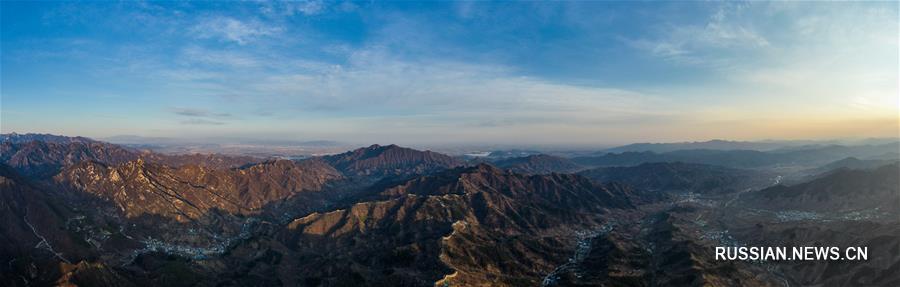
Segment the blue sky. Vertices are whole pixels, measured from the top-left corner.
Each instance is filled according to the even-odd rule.
[[[2,9],[1,131],[40,132],[98,137],[130,135],[190,138],[237,137],[301,140],[326,139],[350,142],[546,144],[597,144],[714,139],[825,138],[898,136],[898,35],[898,2],[829,3],[739,2],[292,2],[3,2]]]

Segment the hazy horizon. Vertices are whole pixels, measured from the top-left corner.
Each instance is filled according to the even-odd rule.
[[[455,154],[459,154],[477,151],[530,150],[545,152],[590,152],[633,145],[701,144],[705,143],[724,142],[735,144],[771,144],[770,149],[796,146],[827,145],[842,145],[847,146],[876,145],[895,142],[900,142],[900,137],[885,137],[810,139],[776,139],[738,140],[715,138],[711,139],[679,141],[651,142],[644,141],[577,144],[545,144],[481,142],[451,142],[429,143],[415,143],[391,141],[337,141],[325,139],[288,139],[225,137],[204,137],[188,138],[166,137],[145,137],[134,135],[119,135],[107,137],[93,137],[69,134],[37,133],[12,131],[3,135],[8,135],[12,133],[21,135],[30,134],[43,134],[57,136],[76,137],[80,136],[115,144],[143,146],[155,146],[159,148],[173,147],[205,146],[210,145],[214,146],[277,147],[303,147],[318,150],[342,151],[374,145],[388,145],[395,144],[400,146],[426,150],[427,149]],[[199,153],[216,153],[215,149],[210,151]],[[767,148],[748,148],[765,150]]]
[[[551,2],[375,3],[306,1],[285,3],[147,2],[2,2],[0,133],[46,133],[102,139],[122,135],[184,139],[253,139],[273,141],[327,140],[353,144],[392,143],[415,146],[485,144],[516,146],[611,146],[640,142],[685,142],[718,139],[742,141],[895,138],[900,136],[900,102],[898,98],[900,24],[898,2],[824,3],[767,3],[761,2],[691,3]]]

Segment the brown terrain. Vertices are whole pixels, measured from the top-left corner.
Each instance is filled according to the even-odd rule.
[[[131,149],[89,139],[42,135],[4,135],[0,159],[0,192],[3,223],[0,233],[0,284],[8,286],[584,286],[900,286],[900,211],[896,164],[876,168],[831,170],[799,184],[780,185],[780,170],[744,169],[674,162],[594,169],[572,174],[582,168],[563,158],[539,156],[476,164],[431,151],[376,145],[335,155],[299,160],[279,160],[223,155],[173,155]],[[715,260],[714,246],[869,246],[869,261],[752,262]]]
[[[297,162],[286,160],[272,160],[239,168],[217,169],[194,165],[172,167],[156,163],[149,163],[140,158],[114,166],[95,161],[86,161],[67,168],[53,178],[58,184],[79,192],[88,193],[113,202],[128,217],[135,217],[146,214],[155,214],[181,221],[199,218],[213,209],[234,214],[250,214],[257,212],[267,204],[290,197],[298,193],[321,191],[326,183],[341,179],[343,175],[327,164],[318,160]]]

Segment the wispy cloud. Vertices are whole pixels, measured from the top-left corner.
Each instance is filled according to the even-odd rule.
[[[897,117],[897,3],[704,3],[614,4],[593,2],[479,3],[434,3],[427,5],[374,2],[245,2],[203,6],[192,2],[129,2],[114,6],[66,4],[59,12],[46,14],[39,24],[3,25],[17,33],[4,33],[4,66],[15,73],[4,89],[4,110],[31,111],[48,103],[78,100],[84,113],[101,114],[126,110],[134,122],[148,122],[163,113],[171,118],[146,129],[178,131],[254,131],[263,129],[272,134],[303,134],[344,139],[436,139],[526,141],[625,138],[647,140],[651,136],[684,140],[683,134],[712,134],[734,130],[723,125],[711,130],[693,128],[704,121],[749,122],[798,114],[806,118]],[[6,117],[3,125],[22,127],[50,121],[33,117]],[[11,8],[26,10],[51,3],[36,5],[9,4]],[[68,83],[109,81],[108,85],[83,86]],[[102,123],[125,131],[134,125],[123,123]],[[102,38],[86,32],[100,29],[111,32]],[[123,96],[112,100],[96,96],[110,94]],[[764,128],[752,132],[764,137]],[[25,18],[39,13],[21,13]],[[5,17],[4,24],[17,18]]]
[[[198,46],[191,46],[186,48],[182,52],[182,57],[187,61],[198,64],[219,66],[238,67],[254,67],[260,65],[259,60],[253,56],[239,51],[220,50],[203,48]]]
[[[195,117],[204,117],[208,115],[208,112],[204,110],[187,108],[176,108],[172,110],[174,114],[182,116]]]
[[[741,4],[730,5],[725,3],[714,13],[708,16],[706,21],[702,24],[683,24],[661,23],[656,36],[647,38],[622,38],[626,43],[639,50],[645,51],[655,56],[678,63],[695,64],[714,64],[721,63],[721,57],[728,57],[737,56],[733,53],[720,53],[725,49],[756,50],[770,46],[770,42],[749,23],[741,20],[746,7]]]
[[[311,16],[321,14],[327,11],[331,3],[319,0],[303,0],[299,1],[264,1],[261,3],[260,10],[263,14],[271,16],[293,16],[298,14],[304,16]],[[356,8],[356,5],[350,1],[345,1],[335,5],[340,11],[350,11]]]
[[[287,114],[306,114],[330,111],[337,117],[346,113],[372,115],[383,118],[402,117],[413,114],[429,116],[433,120],[466,125],[470,122],[510,123],[515,122],[526,125],[540,118],[545,123],[588,125],[628,118],[671,116],[672,111],[657,107],[671,107],[672,103],[662,98],[624,89],[581,86],[555,83],[535,78],[516,76],[508,67],[447,61],[412,61],[395,56],[384,50],[375,48],[355,52],[346,66],[320,63],[317,68],[309,68],[316,64],[306,63],[302,72],[288,73],[271,73],[254,80],[249,85],[224,83],[223,90],[238,90],[249,104],[265,105]],[[502,115],[504,121],[495,120]]]
[[[180,122],[181,124],[188,125],[223,125],[226,123],[217,121],[203,119],[199,119],[195,118],[196,119],[189,119],[181,121]]]
[[[209,111],[204,109],[188,108],[173,108],[172,111],[175,114],[180,116],[195,117],[212,117],[225,118],[233,116],[228,113],[213,113]]]
[[[281,32],[282,28],[258,21],[252,20],[239,20],[234,18],[222,16],[215,16],[203,20],[191,29],[195,36],[206,39],[212,38],[227,42],[232,42],[243,45],[260,38],[275,35]]]
[[[323,1],[315,0],[310,1],[300,1],[296,2],[296,7],[295,5],[296,10],[305,15],[314,15],[320,13],[325,9],[325,5]]]
[[[223,125],[226,123],[220,120],[227,119],[234,117],[228,113],[214,113],[204,109],[190,108],[172,108],[171,111],[174,114],[183,118],[180,123],[184,125]]]

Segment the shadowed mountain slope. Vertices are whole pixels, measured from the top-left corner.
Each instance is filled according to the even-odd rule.
[[[567,173],[576,171],[583,168],[569,159],[543,154],[522,157],[505,159],[494,162],[493,164],[499,167],[510,170],[514,172],[526,174],[534,174],[563,173]]]
[[[565,261],[575,244],[574,232],[597,228],[611,209],[633,208],[626,196],[632,191],[621,185],[598,185],[578,175],[528,176],[510,173],[485,164],[474,167],[458,168],[410,180],[384,190],[377,200],[357,203],[345,209],[307,215],[292,222],[275,236],[279,241],[259,240],[240,246],[231,254],[257,254],[261,252],[279,252],[283,261],[270,274],[277,274],[279,282],[313,282],[324,285],[426,286],[440,280],[458,285],[492,282],[497,286],[537,285],[546,273]]]
[[[744,194],[741,198],[741,204],[753,207],[776,210],[802,210],[832,212],[858,210],[867,210],[877,208],[883,211],[896,212],[900,213],[900,165],[892,164],[872,170],[856,170],[842,169],[808,182],[789,186],[780,185],[755,192]]]
[[[620,182],[631,185],[637,188],[649,191],[689,191],[703,193],[724,193],[740,191],[750,188],[764,187],[773,183],[774,176],[758,171],[729,168],[708,165],[677,162],[664,162],[662,163],[647,163],[636,166],[622,167],[609,167],[592,169],[579,172],[579,174],[594,180],[602,182],[613,181]]]
[[[365,148],[361,148],[341,154],[326,156],[320,158],[346,175],[351,176],[368,176],[375,177],[398,176],[407,176],[417,174],[425,174],[463,165],[461,161],[446,155],[430,151],[422,151],[391,145],[384,146],[374,145]]]

